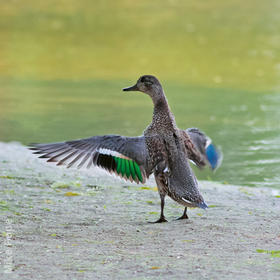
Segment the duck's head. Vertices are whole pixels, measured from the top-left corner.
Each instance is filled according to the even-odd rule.
[[[123,91],[139,91],[147,94],[150,95],[153,100],[154,100],[162,96],[163,94],[163,92],[162,87],[159,81],[155,76],[149,75],[144,75],[140,77],[135,85],[130,87],[124,88],[123,87]]]

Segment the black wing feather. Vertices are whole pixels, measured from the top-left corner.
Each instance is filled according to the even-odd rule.
[[[117,165],[113,155],[116,154],[116,155],[128,160],[132,160],[139,165],[143,178],[143,183],[151,172],[149,169],[147,164],[148,154],[146,148],[144,136],[136,137],[125,137],[117,135],[105,135],[103,136],[96,136],[84,139],[56,143],[42,144],[33,144],[30,148],[35,154],[42,155],[38,158],[48,158],[47,162],[57,162],[57,165],[65,165],[68,167],[76,166],[80,168],[86,165],[88,169],[93,165],[103,168],[111,173],[113,172],[118,175],[126,179],[132,180],[132,177],[124,174],[117,173]],[[139,182],[138,179],[134,181]]]

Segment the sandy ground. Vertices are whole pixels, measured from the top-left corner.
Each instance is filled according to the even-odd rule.
[[[210,208],[205,211],[200,209],[189,209],[189,220],[174,220],[182,214],[183,208],[167,198],[166,215],[169,222],[161,224],[150,224],[159,217],[160,203],[153,178],[145,186],[128,183],[97,169],[87,170],[74,170],[56,167],[36,158],[29,150],[17,143],[0,143],[0,251],[0,279],[227,279],[280,279],[280,198],[277,190],[265,189],[257,189],[219,184],[215,182],[200,182],[200,188]]]

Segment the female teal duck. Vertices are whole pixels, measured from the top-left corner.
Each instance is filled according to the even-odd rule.
[[[144,75],[138,79],[137,83],[133,87],[124,88],[123,91],[139,91],[149,95],[152,99],[154,106],[153,118],[151,123],[145,130],[142,136],[136,137],[127,137],[116,135],[93,136],[89,138],[58,143],[42,144],[34,144],[31,148],[35,154],[41,154],[40,158],[48,158],[48,162],[57,162],[57,165],[67,165],[67,167],[75,166],[79,168],[86,165],[88,168],[93,165],[100,167],[125,179],[139,183],[145,183],[146,179],[153,173],[157,184],[158,190],[161,200],[161,211],[160,218],[155,222],[166,222],[164,214],[164,202],[166,194],[185,207],[183,215],[178,219],[187,219],[187,207],[199,207],[203,209],[208,208],[198,189],[198,184],[195,176],[189,164],[189,159],[199,167],[203,167],[208,164],[214,171],[219,165],[222,158],[221,154],[211,142],[210,138],[199,130],[195,128],[184,130],[180,130],[176,125],[175,119],[170,109],[162,87],[160,83],[156,77],[149,75]]]

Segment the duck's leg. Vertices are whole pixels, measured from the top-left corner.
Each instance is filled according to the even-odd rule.
[[[152,223],[158,223],[167,222],[166,218],[165,220],[164,211],[165,199],[165,195],[160,195],[161,201],[161,211],[160,218],[156,221]]]
[[[185,207],[184,211],[182,216],[177,219],[178,220],[185,219],[189,219],[187,213],[187,207]]]
[[[167,190],[166,177],[161,171],[161,170],[165,168],[165,164],[162,164],[165,162],[162,162],[156,166],[156,170],[154,174],[155,175],[155,179],[157,184],[158,190],[160,196],[161,202],[161,211],[160,218],[155,222],[153,223],[158,223],[167,222],[167,220],[165,218],[164,213],[165,197],[167,193],[166,188]]]
[[[165,195],[162,195],[160,196],[161,200],[161,211],[160,218],[154,223],[158,223],[167,222],[166,218],[165,220],[164,211],[165,199]]]

